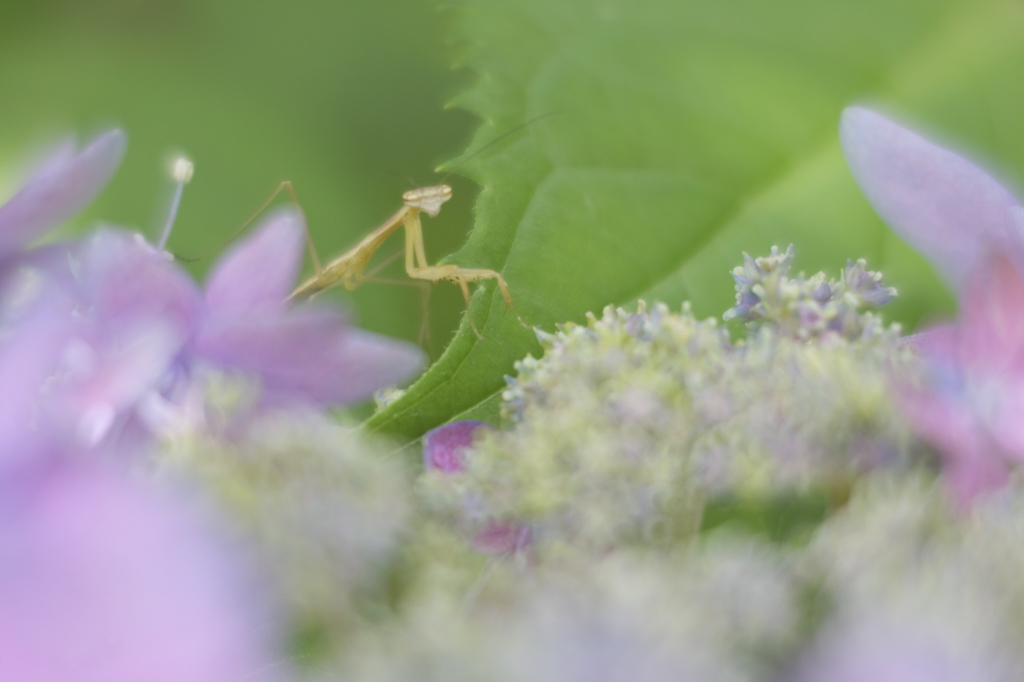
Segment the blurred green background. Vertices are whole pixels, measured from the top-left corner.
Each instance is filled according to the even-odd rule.
[[[465,111],[444,109],[446,102],[471,80],[470,74],[451,69],[459,50],[447,44],[449,16],[434,1],[378,0],[371,2],[223,2],[204,0],[42,0],[0,3],[0,92],[4,93],[0,131],[0,195],[10,195],[22,169],[14,163],[58,135],[72,131],[84,138],[107,126],[123,127],[129,134],[128,156],[111,186],[78,222],[82,227],[100,219],[156,235],[170,200],[169,157],[185,152],[195,163],[196,173],[186,192],[169,248],[182,257],[208,253],[228,238],[284,179],[294,181],[322,260],[338,254],[399,208],[400,194],[412,185],[437,183],[436,166],[465,150],[476,120]],[[422,315],[419,292],[412,287],[370,283],[351,293],[342,290],[332,295],[349,302],[362,327],[416,340]],[[458,249],[469,229],[476,186],[465,179],[452,177],[455,196],[437,220],[425,219],[427,255],[433,261]],[[435,286],[429,314],[432,355],[441,353],[457,323],[464,304],[454,286]],[[403,278],[400,260],[379,275]],[[216,256],[188,266],[201,276]],[[402,250],[399,235],[377,258]]]

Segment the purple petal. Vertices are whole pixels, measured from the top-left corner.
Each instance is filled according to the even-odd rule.
[[[328,358],[323,369],[334,377],[347,377],[347,385],[343,390],[336,387],[330,390],[337,392],[339,402],[348,402],[369,397],[377,390],[400,384],[408,380],[422,368],[426,360],[424,352],[414,344],[358,329],[352,328],[327,352]]]
[[[6,462],[25,453],[40,436],[35,418],[44,384],[55,372],[61,351],[72,329],[71,307],[60,297],[47,293],[34,304],[29,316],[14,327],[14,331],[0,348],[0,461]]]
[[[280,398],[310,401],[320,405],[341,404],[367,398],[375,391],[408,379],[423,363],[423,352],[412,344],[349,328],[336,312],[315,308],[303,308],[276,314],[208,317],[195,343],[196,354],[220,367],[241,370],[261,377],[264,389]]]
[[[266,681],[278,679],[268,645],[267,619],[257,587],[226,543],[212,532],[206,519],[161,491],[110,472],[63,461],[50,461],[0,482],[0,604],[0,679],[39,682],[182,682]]]
[[[280,308],[292,290],[301,265],[303,244],[303,229],[301,221],[294,211],[283,211],[264,221],[252,236],[235,246],[215,267],[207,285],[206,301],[211,309],[228,310],[240,312],[267,307]]]
[[[163,379],[182,348],[184,330],[157,318],[138,321],[137,325],[102,329],[99,338],[88,339],[78,336],[70,340],[65,350],[63,366],[67,380],[61,391],[58,407],[62,412],[57,417],[72,423],[79,441],[90,446],[97,444],[115,423],[123,421],[145,395],[161,388]]]
[[[481,429],[493,430],[489,423],[473,420],[465,420],[450,423],[427,432],[423,439],[423,453],[425,466],[428,470],[433,469],[448,473],[463,471],[465,465],[464,452],[467,448],[471,448],[477,432]]]
[[[982,682],[999,678],[989,659],[982,655],[972,656],[964,655],[964,650],[923,632],[916,632],[905,626],[894,626],[878,618],[873,621],[861,616],[860,621],[852,626],[848,623],[841,629],[834,627],[826,629],[825,635],[798,669],[798,675],[787,675],[782,678],[802,682]]]
[[[12,199],[0,208],[0,257],[7,256],[20,249],[33,239],[58,226],[75,215],[91,202],[107,184],[120,164],[126,148],[126,135],[115,129],[99,137],[77,155],[72,154],[70,148],[65,147],[49,159]]]
[[[104,324],[120,324],[127,320],[150,319],[157,318],[184,329],[193,326],[202,307],[202,295],[189,275],[171,261],[167,255],[148,244],[138,236],[112,230],[103,230],[95,234],[86,244],[81,253],[80,293],[84,304],[95,317]]]
[[[852,173],[871,204],[887,224],[912,246],[926,256],[957,292],[984,244],[1023,244],[1022,233],[1010,211],[1020,204],[1005,188],[974,164],[867,109],[852,107],[844,111],[840,126],[841,143]]]

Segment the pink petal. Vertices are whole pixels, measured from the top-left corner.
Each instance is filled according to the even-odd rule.
[[[268,620],[260,593],[236,555],[195,511],[152,487],[106,471],[67,462],[50,462],[2,482],[0,514],[0,667],[0,679],[39,682],[224,682],[228,680],[263,682],[279,678],[268,644]]]
[[[67,221],[92,201],[107,184],[120,164],[126,148],[126,135],[121,131],[113,130],[99,137],[77,155],[72,154],[70,147],[63,148],[47,161],[13,198],[0,208],[0,256],[8,255],[24,246],[33,239]]]
[[[427,469],[435,469],[448,473],[463,471],[465,465],[464,452],[467,448],[471,448],[477,433],[480,429],[494,430],[487,422],[472,420],[465,420],[450,423],[427,432],[423,438],[423,449],[424,463]]]
[[[216,264],[207,286],[206,300],[210,308],[240,312],[267,307],[278,308],[283,306],[292,289],[301,266],[304,234],[301,221],[293,211],[282,211],[263,222],[253,235],[235,246]]]
[[[947,358],[951,363],[956,354],[955,349],[958,336],[958,328],[952,324],[941,324],[932,326],[916,334],[902,337],[899,341],[901,347],[908,347],[929,356],[939,356]]]
[[[900,398],[901,410],[914,429],[941,454],[943,461],[943,473],[946,484],[953,498],[961,508],[967,508],[979,496],[1002,487],[1009,481],[1009,471],[1002,450],[985,435],[971,405],[933,389],[930,393],[904,391]]]
[[[979,371],[991,374],[1004,374],[1005,379],[1024,383],[1024,281],[1017,263],[1004,253],[989,251],[984,254],[966,280],[963,291],[959,327],[958,360],[967,371]]]
[[[1020,203],[993,178],[972,163],[867,109],[851,107],[844,111],[840,126],[841,143],[852,173],[869,201],[886,223],[912,246],[926,256],[953,287],[958,291],[968,271],[979,256],[979,249],[988,244],[1022,244],[1022,233],[1010,211]]]

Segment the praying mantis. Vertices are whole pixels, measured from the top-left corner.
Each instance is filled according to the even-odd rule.
[[[432,217],[439,215],[442,205],[452,197],[451,186],[443,184],[406,191],[402,197],[403,207],[353,247],[321,268],[314,254],[316,274],[298,286],[289,297],[290,301],[309,299],[325,290],[341,284],[351,291],[364,281],[364,271],[371,257],[391,234],[401,227],[405,227],[405,269],[410,278],[432,282],[447,280],[458,284],[468,307],[470,300],[469,283],[489,279],[495,280],[508,310],[513,304],[506,282],[500,273],[486,268],[465,268],[450,264],[429,266],[426,258],[420,216],[421,211]],[[478,337],[482,338],[471,319],[471,325]]]
[[[506,311],[514,306],[507,284],[501,274],[494,270],[482,268],[465,268],[451,264],[427,265],[420,215],[421,211],[432,217],[439,215],[442,205],[452,197],[452,188],[445,184],[409,190],[402,195],[403,207],[354,246],[322,267],[313,244],[311,235],[306,225],[306,242],[316,273],[296,288],[287,298],[287,302],[299,302],[311,299],[325,291],[340,285],[352,291],[366,281],[372,281],[365,271],[371,257],[396,230],[405,226],[405,269],[414,284],[421,284],[425,287],[444,279],[459,284],[468,308],[470,300],[469,283],[489,279],[495,280],[506,305]],[[284,181],[242,226],[236,233],[248,226],[273,202],[282,191],[287,191],[300,214],[302,210],[291,181]],[[478,338],[484,338],[470,318],[468,322]],[[426,335],[425,323],[421,333],[421,343]],[[429,290],[425,288],[424,303],[425,308]],[[393,280],[375,280],[393,283],[404,283]]]
[[[444,203],[452,198],[452,189],[446,183],[407,191],[402,196],[402,206],[399,210],[350,249],[321,267],[307,226],[306,234],[307,244],[316,273],[296,288],[288,298],[289,303],[311,299],[324,291],[339,285],[352,290],[369,279],[365,271],[371,257],[396,230],[405,227],[405,269],[413,284],[422,284],[425,288],[431,283],[447,280],[459,285],[468,309],[470,301],[469,283],[491,279],[495,281],[506,305],[506,312],[514,306],[507,284],[502,275],[494,270],[483,268],[466,268],[451,264],[429,265],[426,257],[420,212],[437,218]],[[560,112],[548,112],[519,125],[501,135],[463,159],[463,163],[529,125]],[[294,204],[302,211],[291,182],[285,180],[240,229],[251,223],[284,190],[288,191]],[[473,321],[466,317],[477,338],[483,338]],[[421,339],[425,334],[425,328],[421,332]]]

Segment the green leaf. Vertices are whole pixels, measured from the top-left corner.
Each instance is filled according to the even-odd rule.
[[[469,242],[449,262],[499,270],[508,282],[523,321],[549,330],[558,322],[582,320],[586,312],[643,298],[677,305],[689,298],[698,314],[717,317],[732,304],[730,271],[745,251],[762,255],[773,245],[796,244],[798,269],[838,272],[848,258],[864,258],[903,294],[889,314],[912,325],[923,315],[950,309],[951,299],[927,264],[887,230],[867,205],[845,167],[835,133],[842,108],[854,102],[876,103],[972,146],[1017,175],[1024,170],[1024,80],[1018,77],[1024,53],[1024,11],[1001,0],[716,0],[648,2],[633,0],[483,0],[460,5],[458,36],[472,45],[464,61],[479,79],[456,103],[487,121],[477,133],[473,148],[538,115],[558,111],[472,159],[462,171],[481,184],[476,226]],[[474,295],[470,313],[485,338],[479,341],[465,323],[440,361],[399,400],[370,420],[369,427],[411,440],[451,418],[495,418],[503,379],[518,358],[538,348],[489,283]]]

